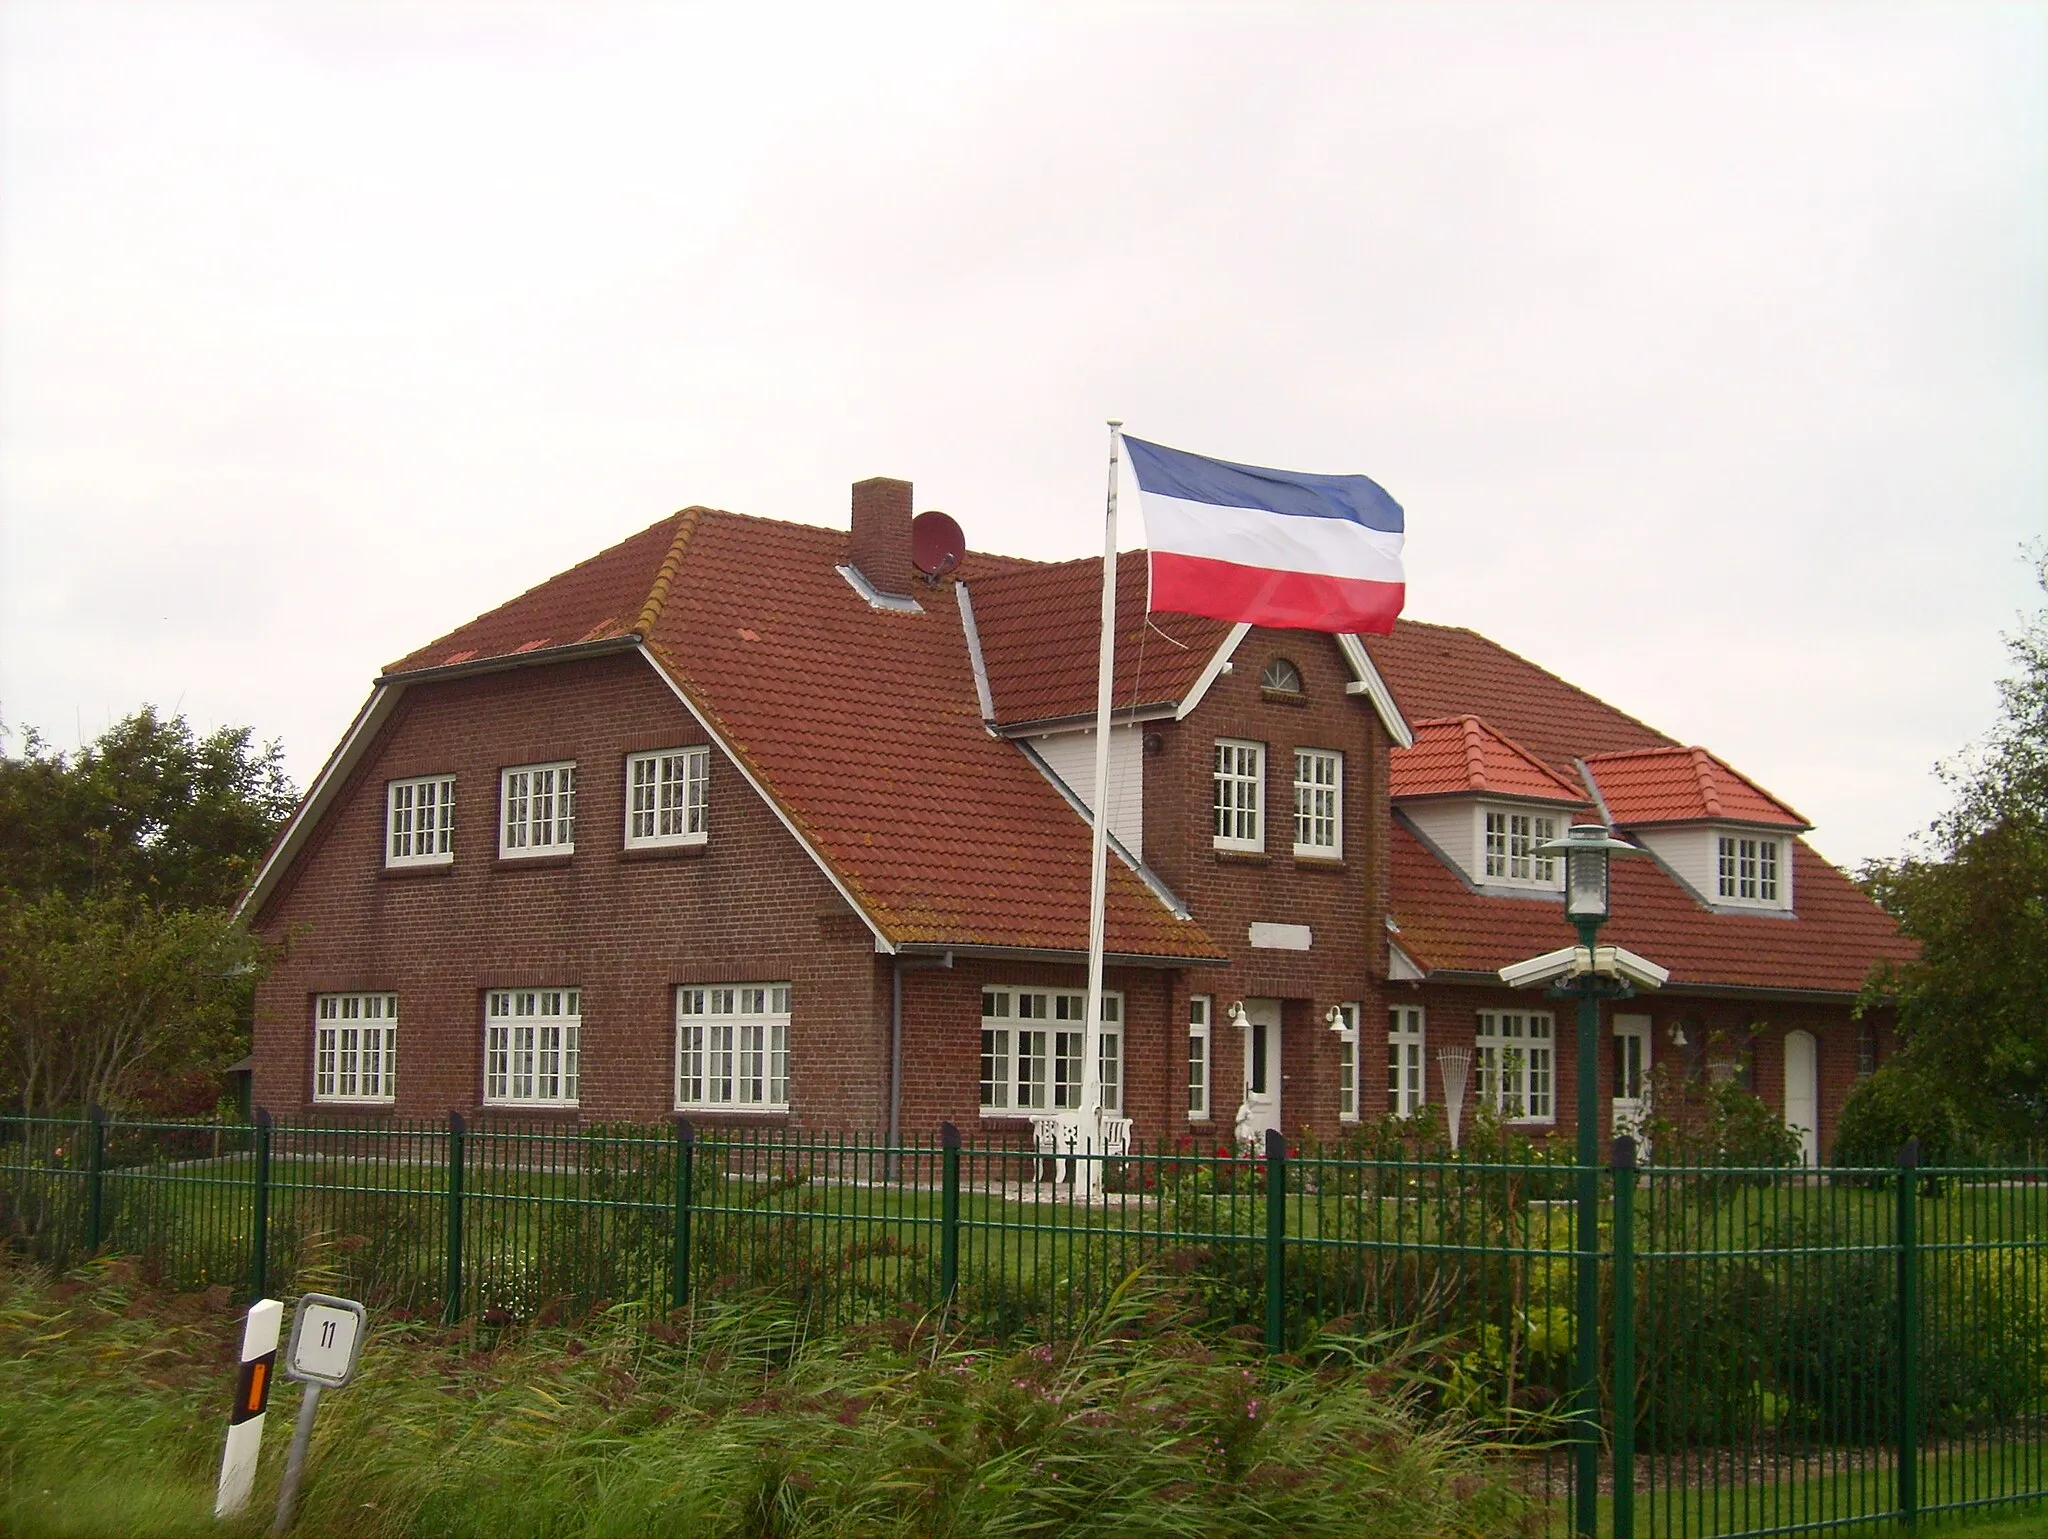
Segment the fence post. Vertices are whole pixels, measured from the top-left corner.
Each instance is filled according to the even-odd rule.
[[[1897,1246],[1897,1312],[1898,1412],[1896,1457],[1898,1513],[1902,1524],[1909,1532],[1917,1526],[1918,1508],[1917,1475],[1919,1416],[1918,1391],[1918,1276],[1917,1217],[1919,1141],[1913,1137],[1901,1147],[1898,1157],[1896,1234]]]
[[[1612,1539],[1634,1539],[1633,1480],[1635,1413],[1635,1345],[1633,1209],[1637,1171],[1637,1150],[1634,1138],[1626,1135],[1615,1138],[1612,1149],[1613,1192],[1612,1353]]]
[[[97,1253],[104,1239],[104,1173],[106,1113],[98,1103],[92,1103],[88,1112],[87,1179],[86,1202],[86,1250],[89,1255]]]
[[[692,1263],[692,1238],[691,1229],[694,1171],[695,1136],[693,1125],[687,1117],[677,1116],[675,1120],[676,1142],[676,1177],[674,1199],[672,1274],[670,1297],[670,1309],[679,1310],[688,1305],[690,1296],[690,1271]]]
[[[1267,1129],[1265,1151],[1267,1171],[1265,1344],[1269,1354],[1284,1351],[1285,1341],[1286,1141],[1279,1129]]]
[[[266,1107],[257,1107],[254,1118],[254,1184],[252,1222],[251,1296],[253,1302],[267,1297],[267,1264],[272,1118]]]
[[[941,1233],[941,1274],[942,1296],[949,1304],[956,1290],[958,1279],[959,1195],[961,1132],[953,1122],[945,1121],[941,1127],[942,1176]]]
[[[447,1265],[444,1321],[451,1326],[461,1318],[463,1282],[463,1191],[465,1166],[464,1147],[466,1125],[460,1111],[449,1111],[446,1153],[447,1228]]]

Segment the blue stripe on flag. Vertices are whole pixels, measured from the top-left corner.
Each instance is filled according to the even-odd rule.
[[[1139,486],[1143,492],[1227,507],[1245,508],[1292,516],[1337,519],[1392,533],[1404,532],[1404,511],[1379,484],[1362,475],[1328,475],[1280,471],[1217,460],[1123,436]]]

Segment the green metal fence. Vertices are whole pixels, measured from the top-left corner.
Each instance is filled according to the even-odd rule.
[[[1811,1532],[2038,1500],[2048,1493],[2048,1168],[1916,1169],[1802,1171],[1649,1164],[1638,1170],[1625,1139],[1599,1180],[1599,1404],[1573,1399],[1578,1334],[1575,1170],[1554,1163],[1364,1160],[1270,1143],[1261,1153],[1158,1148],[1105,1159],[940,1136],[898,1143],[674,1125],[592,1128],[436,1121],[274,1124],[261,1113],[254,1124],[135,1123],[104,1119],[0,1119],[0,1230],[14,1248],[60,1269],[101,1251],[125,1254],[162,1286],[257,1295],[314,1286],[363,1298],[388,1315],[508,1326],[627,1303],[657,1311],[744,1292],[773,1292],[825,1327],[939,1313],[960,1331],[996,1339],[1056,1338],[1076,1332],[1135,1268],[1148,1268],[1191,1321],[1295,1352],[1330,1337],[1400,1336],[1430,1364],[1437,1404],[1515,1449],[1554,1530],[1701,1539]],[[1577,1449],[1599,1482],[1568,1503]]]

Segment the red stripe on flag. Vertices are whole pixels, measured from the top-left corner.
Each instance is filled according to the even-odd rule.
[[[1150,611],[1188,614],[1272,627],[1339,632],[1391,633],[1404,602],[1405,584],[1261,568],[1208,558],[1155,551],[1151,553]]]

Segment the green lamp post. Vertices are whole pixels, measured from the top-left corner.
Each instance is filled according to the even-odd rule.
[[[1597,933],[1610,914],[1610,860],[1616,853],[1640,854],[1638,847],[1611,837],[1603,824],[1577,824],[1563,838],[1540,845],[1536,851],[1565,861],[1565,915],[1575,927],[1585,955],[1583,967],[1554,987],[1557,995],[1576,996],[1577,1098],[1576,1210],[1577,1216],[1575,1415],[1578,1419],[1574,1471],[1575,1532],[1590,1539],[1597,1529],[1599,1331],[1597,1324],[1599,1293],[1599,1123],[1597,1103],[1600,1000],[1629,998],[1633,991],[1625,978],[1597,971]]]

